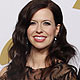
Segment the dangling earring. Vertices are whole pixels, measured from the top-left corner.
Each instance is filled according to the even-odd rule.
[[[56,43],[57,39],[57,37],[54,37],[54,45]]]
[[[28,40],[26,36],[26,45],[28,45]]]
[[[57,41],[57,37],[54,37],[54,41]]]
[[[26,45],[28,45],[28,41],[27,40]]]

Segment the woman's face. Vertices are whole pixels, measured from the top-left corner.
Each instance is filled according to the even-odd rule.
[[[58,24],[56,27],[55,24],[54,18],[52,12],[47,8],[43,8],[45,9],[41,9],[34,14],[31,20],[30,25],[27,31],[27,35],[29,40],[32,45],[33,46],[38,49],[43,49],[47,47],[49,47],[53,40],[56,35],[58,34],[60,25]]]

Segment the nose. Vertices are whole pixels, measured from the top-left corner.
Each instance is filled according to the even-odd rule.
[[[40,34],[43,33],[42,29],[40,24],[38,24],[36,31],[36,33]]]

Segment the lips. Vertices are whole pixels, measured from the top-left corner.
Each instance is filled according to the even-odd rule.
[[[48,37],[46,36],[40,35],[37,35],[33,36],[33,37],[36,42],[41,42],[46,41],[44,40]]]

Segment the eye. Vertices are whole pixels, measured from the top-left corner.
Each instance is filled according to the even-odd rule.
[[[35,25],[37,23],[35,22],[30,22],[30,25]]]
[[[49,22],[44,22],[43,24],[47,26],[51,25],[51,23]]]

